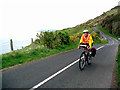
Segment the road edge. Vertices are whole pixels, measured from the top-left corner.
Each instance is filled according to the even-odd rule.
[[[117,61],[115,61],[115,63],[112,75],[112,79],[110,88],[118,88],[118,83],[117,85],[118,77],[117,76],[118,72],[117,65]]]
[[[22,64],[19,64],[5,68],[0,70],[1,72],[2,70],[2,72],[7,70],[10,69],[15,68],[19,66],[21,66],[27,64],[32,63],[36,61],[40,60],[54,56],[61,54],[66,53],[73,50],[78,49],[76,48],[74,49],[73,49],[65,51],[55,54],[45,57],[35,60],[29,61],[31,62],[26,62]]]

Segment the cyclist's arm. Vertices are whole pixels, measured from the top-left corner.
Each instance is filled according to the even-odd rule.
[[[92,46],[93,40],[91,35],[90,37],[89,42],[90,49]]]

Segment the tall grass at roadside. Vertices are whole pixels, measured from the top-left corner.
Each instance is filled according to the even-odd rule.
[[[17,51],[17,50],[10,53],[4,54],[2,56],[2,68],[4,68],[12,66],[19,64],[21,64],[35,60],[43,58],[51,55],[66,51],[68,50],[77,48],[78,44],[78,41],[73,43],[72,41],[69,45],[63,45],[63,47],[61,48],[54,49],[50,49],[46,47],[39,48],[28,50],[30,51],[21,52],[23,51]]]
[[[102,43],[100,40],[98,40],[95,42],[93,43],[96,44],[107,44],[108,42],[108,41],[104,39],[103,41],[102,39]]]
[[[118,85],[120,88],[120,44],[119,46],[117,55],[118,65]]]
[[[112,34],[111,34],[106,30],[99,26],[96,26],[96,27],[106,34],[118,40],[118,37]]]

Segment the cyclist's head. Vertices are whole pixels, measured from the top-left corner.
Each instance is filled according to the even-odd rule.
[[[85,35],[86,38],[88,35],[88,30],[84,30],[83,32]]]
[[[88,33],[88,30],[84,30],[83,33]]]

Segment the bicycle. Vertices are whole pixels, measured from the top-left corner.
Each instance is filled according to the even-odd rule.
[[[79,61],[79,66],[80,70],[83,70],[86,64],[86,62],[89,66],[91,64],[92,56],[91,57],[92,52],[88,50],[87,45],[80,45],[80,47],[84,48],[84,51],[81,53]]]

